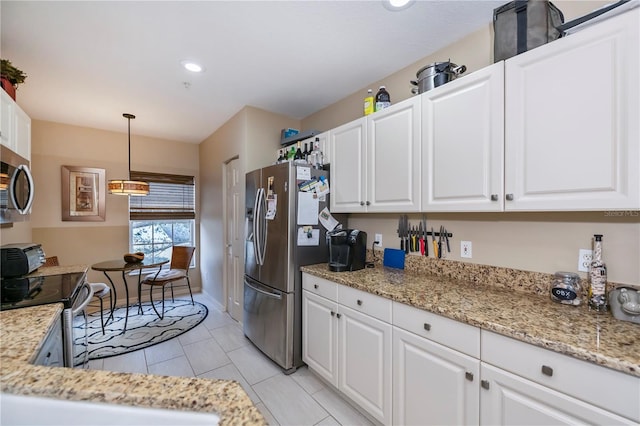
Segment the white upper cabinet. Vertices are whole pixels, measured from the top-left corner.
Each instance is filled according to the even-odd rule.
[[[14,126],[15,122],[15,110],[16,104],[4,90],[0,89],[1,108],[0,117],[0,140],[3,145],[15,152],[16,152],[14,132],[15,132]]]
[[[499,62],[422,94],[422,135],[423,145],[422,162],[423,168],[422,211],[502,211],[504,204],[503,190],[504,104],[504,62]]]
[[[333,129],[329,133],[329,144],[332,155],[330,173],[330,185],[331,189],[330,206],[332,212],[363,212],[367,210],[364,201],[366,195],[364,178],[366,171],[365,157],[366,147],[366,116]]]
[[[420,210],[421,174],[420,166],[421,154],[420,101],[419,97],[414,97],[368,116],[367,145],[367,199],[367,212],[412,212]]]
[[[14,135],[16,143],[16,151],[19,155],[28,160],[31,161],[31,119],[21,108],[16,105],[15,112],[15,131]]]
[[[506,195],[505,210],[533,211],[538,210],[600,210],[640,208],[640,143],[639,30],[640,8],[593,25],[571,35],[505,61],[505,191]]]
[[[31,160],[31,119],[15,102],[4,90],[0,89],[1,108],[0,117],[0,143],[5,146],[22,157],[29,161]]]
[[[403,212],[420,211],[420,154],[421,150],[420,105],[420,97],[413,97],[383,110],[351,122],[329,131],[330,149],[332,156],[330,185],[332,186],[331,208],[332,212]]]

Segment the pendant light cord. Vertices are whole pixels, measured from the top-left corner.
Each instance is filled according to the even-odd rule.
[[[123,115],[128,121],[128,176],[130,181],[131,179],[131,147],[130,142],[131,138],[130,129],[130,123],[131,119],[135,119],[135,115],[128,113],[123,113]]]

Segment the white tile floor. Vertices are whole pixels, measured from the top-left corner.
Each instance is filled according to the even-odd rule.
[[[204,294],[198,294],[193,297],[208,307],[210,313],[201,324],[181,336],[145,349],[110,358],[90,361],[89,368],[109,371],[236,380],[241,384],[251,399],[271,425],[293,426],[312,425],[373,425],[370,421],[304,367],[289,375],[284,375],[280,368],[257,349],[244,337],[241,326],[226,313],[219,310],[215,302]]]

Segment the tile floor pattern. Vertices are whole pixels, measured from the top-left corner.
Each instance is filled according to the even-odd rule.
[[[241,325],[235,321],[225,312],[221,312],[214,301],[204,294],[198,294],[193,297],[208,307],[209,313],[206,319],[195,328],[178,337],[145,349],[114,357],[89,361],[89,368],[108,371],[236,380],[241,384],[256,406],[271,425],[291,426],[316,425],[373,425],[370,421],[304,367],[289,375],[284,375],[280,368],[257,349],[244,337]]]

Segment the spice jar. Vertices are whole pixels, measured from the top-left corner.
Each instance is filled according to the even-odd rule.
[[[556,272],[550,287],[550,294],[552,300],[559,303],[577,306],[581,304],[581,291],[580,278],[578,274],[567,272]]]

